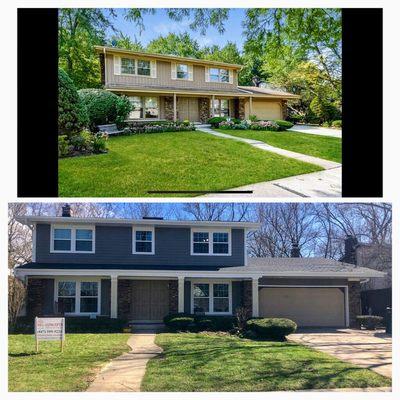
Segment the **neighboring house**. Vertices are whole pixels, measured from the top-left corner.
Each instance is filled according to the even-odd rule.
[[[21,217],[17,220],[33,229],[33,261],[16,269],[17,275],[26,280],[28,287],[27,315],[32,316],[54,315],[91,316],[99,315],[124,318],[134,322],[160,322],[167,313],[185,312],[218,315],[232,315],[240,307],[245,307],[251,316],[288,317],[297,322],[299,326],[334,327],[355,326],[355,318],[360,312],[360,281],[374,277],[384,277],[384,273],[328,259],[310,258],[248,258],[246,249],[247,233],[259,229],[261,224],[246,222],[176,221],[153,218],[140,220],[105,218],[77,218],[68,216],[68,209],[64,208],[63,217],[33,216]]]
[[[211,116],[228,116],[243,119],[248,119],[250,115],[255,115],[260,119],[284,119],[287,113],[286,108],[287,100],[300,98],[299,96],[281,91],[258,87],[238,86],[238,74],[242,66],[235,64],[158,54],[131,51],[111,47],[95,46],[100,58],[102,83],[106,89],[118,94],[123,94],[129,97],[133,108],[128,119],[139,120],[143,119],[156,120],[189,120],[193,122],[206,122]]]
[[[345,241],[345,255],[342,257],[342,261],[349,262],[375,270],[383,272],[386,274],[384,278],[371,278],[361,284],[361,288],[362,308],[363,314],[370,314],[386,316],[386,308],[392,306],[392,247],[388,244],[373,244],[359,243],[356,237],[348,236]]]

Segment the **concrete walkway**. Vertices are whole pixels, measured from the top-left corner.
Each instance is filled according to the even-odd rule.
[[[334,137],[339,138],[343,137],[342,136],[342,130],[340,129],[328,128],[316,126],[308,125],[297,124],[292,127],[293,128],[288,129],[288,131],[294,131],[309,134]]]
[[[392,377],[392,341],[391,337],[384,337],[384,335],[377,335],[372,331],[363,331],[348,329],[339,329],[335,331],[298,333],[289,335],[289,340],[308,346],[331,355],[344,361],[349,362],[361,367],[368,368],[375,372],[390,378]]]
[[[240,194],[241,197],[341,197],[341,181],[342,169],[341,164],[331,161],[290,151],[269,145],[263,142],[257,140],[238,137],[215,131],[205,126],[199,126],[199,130],[222,138],[235,140],[247,143],[256,148],[278,154],[283,156],[318,165],[324,169],[323,171],[284,178],[272,181],[256,183],[240,187],[233,188],[230,190],[248,190],[253,192],[249,194]],[[215,194],[211,193],[200,197],[231,197],[233,194]]]
[[[142,333],[138,334],[134,334],[129,338],[127,343],[133,350],[123,354],[112,360],[104,367],[96,377],[87,390],[89,392],[139,392],[141,383],[145,373],[147,362],[151,359],[162,353],[162,349],[154,343],[155,333]]]

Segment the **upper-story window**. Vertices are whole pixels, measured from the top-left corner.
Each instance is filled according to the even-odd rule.
[[[124,57],[114,56],[114,74],[118,75],[123,74],[123,75],[144,76],[156,78],[156,61],[147,60],[143,59],[139,59]]]
[[[228,69],[218,68],[210,68],[209,71],[210,82],[219,82],[228,83],[230,82],[229,75],[229,71]]]
[[[95,231],[94,227],[85,227],[63,226],[52,226],[51,231],[51,242],[50,246],[51,252],[70,253],[94,253],[95,245],[94,243]]]
[[[155,245],[154,244],[154,228],[143,228],[139,227],[137,228],[133,228],[133,254],[154,254]]]
[[[182,63],[178,63],[172,62],[171,65],[171,78],[174,80],[193,80],[193,65]]]
[[[230,230],[216,230],[192,229],[191,234],[191,255],[231,255],[231,234]]]

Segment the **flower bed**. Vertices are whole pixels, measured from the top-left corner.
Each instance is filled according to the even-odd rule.
[[[191,123],[188,121],[184,121],[182,122],[166,122],[150,123],[143,125],[137,125],[124,128],[124,134],[127,135],[142,134],[151,133],[172,132],[189,131],[193,131],[196,129],[193,123]]]
[[[83,130],[78,134],[72,136],[62,135],[58,135],[58,154],[60,158],[84,155],[104,153],[108,151],[107,147],[107,143],[108,137],[107,133],[93,133],[87,130]]]
[[[221,129],[232,130],[249,130],[249,129],[253,130],[274,131],[284,131],[289,128],[293,126],[290,122],[285,121],[255,120],[244,120],[242,121],[234,119],[226,119],[218,123],[217,127]]]

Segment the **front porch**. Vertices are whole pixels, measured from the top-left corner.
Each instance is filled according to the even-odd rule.
[[[154,323],[161,322],[165,316],[171,313],[183,313],[213,315],[234,315],[237,309],[241,307],[247,308],[250,316],[258,317],[258,277],[216,277],[211,275],[204,277],[198,275],[174,275],[163,270],[157,277],[144,274],[136,276],[127,274],[104,276],[78,276],[74,275],[51,277],[37,277],[29,276],[28,281],[28,294],[27,315],[34,316],[63,315],[68,316],[105,316],[124,319],[134,322],[145,323]]]

